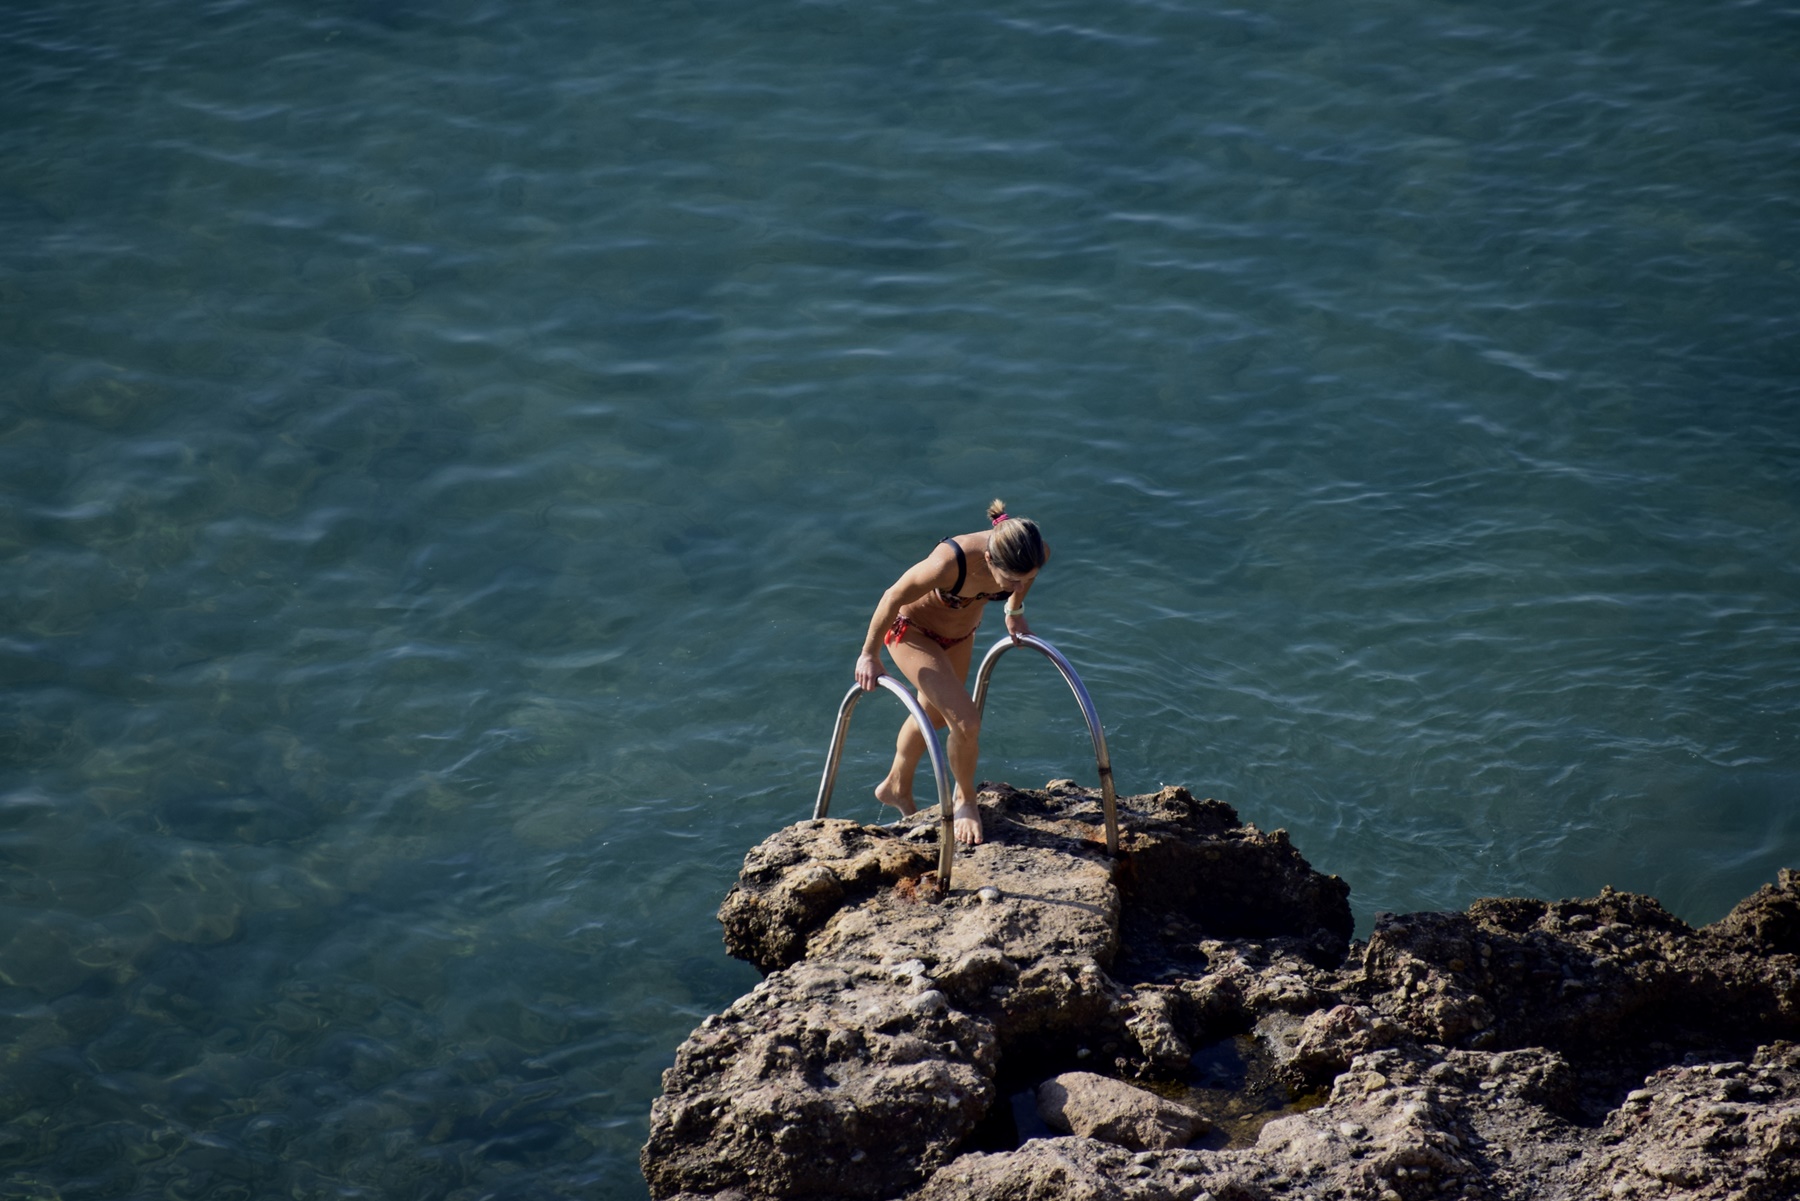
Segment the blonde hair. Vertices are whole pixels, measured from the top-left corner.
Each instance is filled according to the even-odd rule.
[[[1002,500],[994,499],[987,508],[987,516],[993,526],[988,545],[988,554],[1008,571],[1022,576],[1042,567],[1047,560],[1047,549],[1036,523],[1028,518],[1009,516]]]

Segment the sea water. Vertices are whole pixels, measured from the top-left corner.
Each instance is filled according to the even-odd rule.
[[[1347,881],[1361,931],[1380,913],[1631,888],[1703,924],[1800,857],[1800,11],[1790,2],[1021,0],[1017,3],[457,0],[15,1],[0,11],[0,1194],[36,1198],[643,1198],[635,1157],[675,1045],[756,978],[723,954],[712,914],[749,846],[810,811],[836,709],[879,592],[941,536],[977,530],[991,497],[1040,522],[1053,549],[1027,618],[1076,665],[1098,709],[1122,793],[1178,784],[1225,800]],[[1010,655],[995,674],[979,775],[1024,786],[1095,773],[1081,712],[1042,658]],[[867,820],[901,708],[883,694],[858,708],[832,812]]]

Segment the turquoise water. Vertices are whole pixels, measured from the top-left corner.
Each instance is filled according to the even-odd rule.
[[[37,1198],[643,1198],[635,1156],[673,1047],[755,978],[723,955],[712,913],[748,846],[809,811],[833,717],[878,592],[940,535],[976,529],[991,495],[1042,523],[1056,556],[1032,594],[1033,626],[1077,663],[1100,712],[1122,792],[1180,783],[1227,800],[1351,883],[1355,913],[1462,906],[1480,895],[1650,891],[1691,922],[1711,921],[1800,853],[1800,10],[1787,3],[1167,3],[569,3],[13,3],[0,20],[0,1195]],[[1094,771],[1081,717],[1054,671],[1009,655],[995,680],[981,775],[1026,785]],[[899,707],[884,696],[859,708],[833,813],[865,818]]]

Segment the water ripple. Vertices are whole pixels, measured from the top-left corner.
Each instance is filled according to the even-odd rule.
[[[1796,423],[1795,98],[1774,10],[1282,4],[1258,11],[1056,0],[1036,8],[722,4],[627,8],[329,3],[41,8],[0,17],[0,228],[0,362],[17,385],[0,410],[0,1028],[13,1055],[0,1086],[8,1179],[69,1192],[227,1196],[353,1188],[412,1198],[498,1190],[642,1197],[635,1156],[670,1047],[754,977],[719,954],[712,912],[746,846],[808,811],[830,723],[876,596],[936,536],[977,528],[990,494],[1043,521],[1056,558],[1033,592],[1033,623],[1076,661],[1101,712],[1122,789],[1180,783],[1221,797],[1351,882],[1358,919],[1507,892],[1550,897],[1638,887],[1702,922],[1794,861],[1800,664]],[[992,700],[981,774],[1026,783],[1091,771],[1085,730],[1056,674],[1007,659]],[[873,700],[852,734],[839,786],[844,815],[869,817],[899,711]]]

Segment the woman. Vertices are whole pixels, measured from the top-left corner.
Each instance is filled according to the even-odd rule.
[[[1034,521],[1009,516],[998,498],[987,507],[991,530],[946,538],[887,589],[875,611],[854,672],[863,690],[873,690],[884,673],[878,647],[885,643],[896,666],[913,683],[934,726],[948,729],[947,756],[955,784],[954,834],[958,842],[971,845],[983,841],[974,785],[980,718],[966,687],[975,634],[989,601],[1002,600],[1008,634],[1018,636],[1032,633],[1024,617],[1024,598],[1049,554]],[[925,737],[909,717],[900,730],[890,771],[874,791],[878,800],[908,816],[916,811],[912,782],[918,762],[926,751]]]

